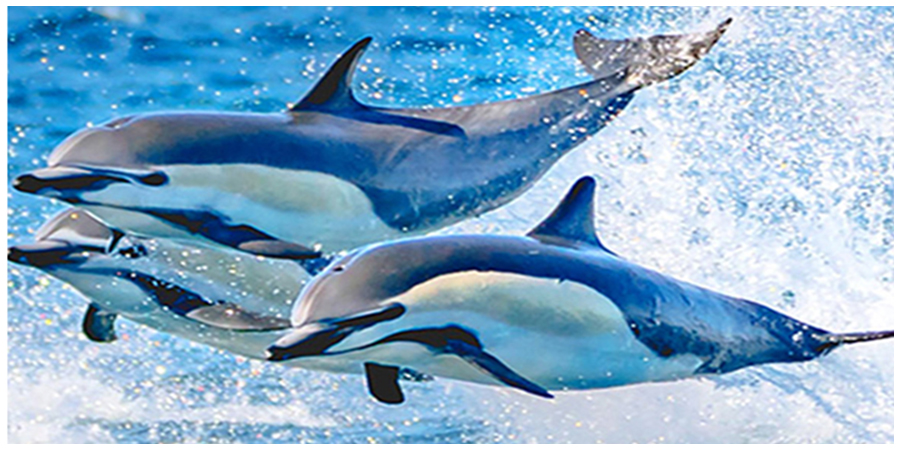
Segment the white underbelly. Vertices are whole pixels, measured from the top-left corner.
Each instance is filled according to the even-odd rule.
[[[211,212],[228,219],[230,225],[249,225],[276,238],[329,252],[344,250],[377,241],[399,237],[403,233],[388,226],[375,214],[370,199],[357,187],[336,177],[316,172],[279,169],[260,165],[175,165],[156,168],[165,171],[169,178],[167,185],[157,187],[115,184],[104,190],[84,194],[85,200],[122,208],[156,208]],[[186,233],[164,222],[144,214],[125,214],[94,207],[92,211],[105,220],[141,234],[156,236],[183,237]]]
[[[484,350],[524,377],[550,390],[601,388],[642,382],[667,380],[691,376],[702,361],[691,355],[660,357],[637,339],[631,331],[621,312],[609,299],[586,286],[574,282],[543,279],[514,274],[491,272],[465,272],[435,278],[392,300],[404,304],[408,311],[399,320],[388,322],[354,334],[335,349],[354,348],[401,331],[457,325],[472,332],[484,346]],[[456,356],[446,355],[436,356],[423,345],[403,342],[378,345],[366,350],[354,352],[359,359],[408,367],[437,376],[496,385],[495,380]]]

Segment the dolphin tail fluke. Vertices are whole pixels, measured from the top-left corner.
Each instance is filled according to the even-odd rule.
[[[886,339],[894,337],[894,330],[888,331],[877,331],[849,333],[829,333],[822,338],[823,342],[816,350],[821,353],[826,353],[841,345],[858,343]]]
[[[595,79],[602,79],[612,76],[624,76],[626,80],[637,88],[660,82],[673,77],[685,71],[702,58],[721,37],[732,22],[730,18],[723,22],[715,29],[709,32],[675,35],[665,35],[619,40],[609,40],[596,37],[584,29],[579,30],[574,37],[574,46],[578,59]]]

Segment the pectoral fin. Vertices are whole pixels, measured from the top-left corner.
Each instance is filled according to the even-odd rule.
[[[372,363],[365,363],[365,368],[367,383],[370,394],[382,403],[393,404],[399,404],[404,402],[404,396],[398,382],[400,371],[398,367],[388,366]]]
[[[544,388],[528,380],[517,373],[504,364],[498,359],[486,352],[482,349],[461,341],[451,341],[447,348],[447,352],[455,354],[466,361],[474,365],[486,373],[507,385],[544,398],[553,398],[553,396]]]
[[[485,373],[493,377],[504,384],[544,398],[554,398],[547,390],[521,376],[498,359],[484,350],[482,345],[473,334],[457,326],[448,326],[439,328],[420,329],[398,333],[384,339],[378,343],[397,341],[408,341],[417,342],[427,346],[436,352],[456,355]]]
[[[115,341],[117,338],[114,327],[117,316],[115,313],[104,311],[95,304],[91,303],[86,312],[83,319],[82,329],[87,338],[95,342],[109,343]]]
[[[285,329],[290,328],[290,320],[262,315],[244,310],[236,304],[223,302],[209,306],[200,307],[185,314],[188,318],[217,328],[241,331],[267,331]]]

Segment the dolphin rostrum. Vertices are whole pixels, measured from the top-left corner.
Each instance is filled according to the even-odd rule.
[[[302,289],[291,317],[294,330],[269,348],[270,360],[281,361],[335,357],[345,362],[354,359],[367,370],[370,393],[383,402],[398,403],[404,400],[394,374],[398,365],[434,375],[485,384],[501,384],[549,399],[553,390],[593,389],[730,372],[757,364],[806,361],[825,355],[841,345],[893,337],[893,331],[834,333],[809,325],[754,302],[710,291],[631,263],[609,251],[597,238],[593,225],[594,179],[587,177],[578,181],[552,214],[526,236],[454,235],[411,238],[363,247],[335,261]]]
[[[82,129],[63,141],[49,157],[48,167],[17,177],[12,185],[19,191],[61,199],[84,208],[118,229],[149,236],[198,238],[259,255],[291,259],[315,258],[322,252],[338,251],[385,239],[425,233],[494,209],[518,197],[567,152],[602,128],[624,108],[640,88],[677,75],[699,60],[723,34],[730,21],[707,33],[619,40],[598,39],[581,30],[575,37],[576,53],[595,81],[522,99],[470,106],[429,109],[397,109],[366,106],[357,100],[352,89],[352,75],[371,38],[362,39],[345,52],[308,94],[285,112],[270,114],[202,112],[149,113],[118,118],[96,127]]]

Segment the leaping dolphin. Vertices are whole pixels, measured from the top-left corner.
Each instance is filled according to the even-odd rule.
[[[111,342],[116,340],[115,323],[119,316],[164,332],[227,350],[244,356],[262,358],[266,347],[288,327],[292,301],[309,276],[300,266],[292,262],[264,259],[215,247],[189,246],[177,241],[132,236],[105,225],[85,211],[70,207],[46,222],[36,233],[34,242],[10,247],[7,255],[10,262],[37,269],[71,285],[91,302],[84,315],[82,331],[93,342]]]
[[[86,209],[116,228],[148,236],[200,238],[240,250],[270,257],[301,259],[387,239],[428,232],[500,207],[520,195],[567,152],[602,128],[622,110],[640,88],[673,77],[697,62],[723,34],[730,21],[707,33],[620,40],[599,39],[582,30],[574,37],[577,56],[597,80],[557,91],[516,100],[471,106],[430,109],[397,109],[370,107],[359,102],[352,91],[352,75],[371,38],[360,40],[341,56],[312,90],[286,112],[270,114],[200,112],[151,113],[118,118],[96,127],[82,129],[63,141],[49,157],[48,167],[17,177],[12,186],[20,191],[57,198]]]
[[[386,403],[399,403],[404,400],[395,375],[399,365],[437,376],[480,383],[504,385],[549,399],[553,390],[590,389],[724,373],[759,364],[806,361],[825,355],[841,345],[893,337],[893,332],[833,333],[802,322],[753,302],[710,291],[631,263],[608,250],[595,235],[593,215],[594,179],[586,177],[578,181],[552,214],[525,237],[492,235],[419,237],[372,245],[339,258],[303,288],[291,316],[295,330],[269,347],[271,361],[335,357],[344,360],[354,358],[367,369],[370,394]]]
[[[68,208],[50,219],[37,231],[34,242],[10,247],[7,254],[10,262],[39,270],[72,286],[89,301],[82,323],[82,332],[90,340],[101,344],[117,341],[115,326],[119,316],[153,329],[253,359],[265,360],[267,346],[289,331],[291,306],[301,287],[309,278],[306,272],[293,262],[259,258],[217,247],[194,246],[171,240],[141,238],[107,227],[87,212],[76,208]],[[363,373],[360,364],[324,359],[286,361],[289,366],[343,373]],[[431,377],[401,368],[400,375],[406,380],[423,381]]]

